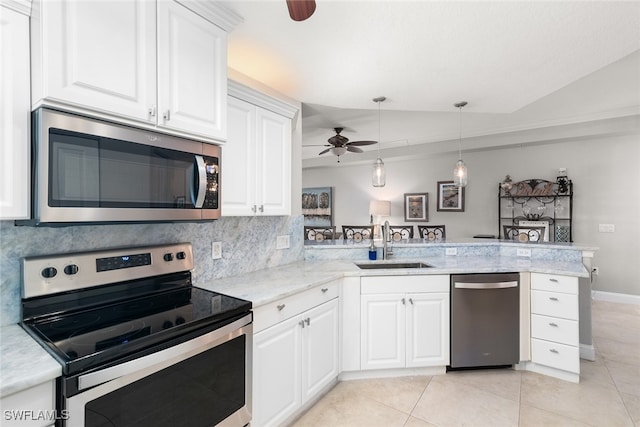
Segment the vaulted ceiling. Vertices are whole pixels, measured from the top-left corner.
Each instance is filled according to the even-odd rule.
[[[224,2],[245,19],[229,36],[229,67],[303,103],[302,129],[303,145],[325,144],[336,126],[345,127],[343,134],[352,140],[378,139],[378,107],[371,99],[384,95],[388,99],[381,105],[380,148],[384,150],[455,140],[462,128],[463,136],[482,135],[597,119],[634,115],[640,112],[640,1],[516,1],[512,2],[402,1],[316,0],[317,10],[307,21],[295,22],[289,18],[285,0],[235,1]],[[322,146],[303,148],[303,163],[309,166],[336,163],[330,154],[317,158]],[[452,104],[467,100],[461,122],[459,112]],[[343,161],[371,157],[363,154],[343,155]],[[379,146],[362,147],[370,152]]]

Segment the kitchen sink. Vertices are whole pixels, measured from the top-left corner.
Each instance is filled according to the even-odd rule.
[[[433,266],[425,263],[419,262],[391,262],[393,263],[385,262],[380,263],[369,263],[355,264],[361,269],[404,269],[429,268]]]

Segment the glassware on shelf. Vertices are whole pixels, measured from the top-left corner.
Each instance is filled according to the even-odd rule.
[[[525,202],[522,206],[522,210],[525,216],[529,216],[531,212],[531,206],[529,206],[528,202]]]
[[[541,216],[545,213],[546,209],[546,205],[543,204],[543,205],[538,206],[537,209],[538,215]]]
[[[563,215],[565,209],[564,204],[560,201],[562,200],[557,200],[555,205],[554,208],[554,209],[556,216],[562,216],[562,213]]]

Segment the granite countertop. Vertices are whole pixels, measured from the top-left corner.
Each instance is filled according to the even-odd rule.
[[[589,277],[588,273],[581,262],[543,259],[525,259],[516,257],[496,256],[438,256],[422,258],[398,258],[386,261],[321,260],[313,261],[307,260],[227,278],[217,279],[208,283],[196,283],[196,286],[248,300],[253,303],[254,308],[346,276],[403,275],[419,275],[495,272],[531,272],[556,274],[580,277]],[[0,362],[0,396],[5,396],[51,380],[61,375],[61,366],[36,342],[18,325],[11,325],[0,328],[1,357]],[[417,269],[386,269],[364,270],[357,267],[355,263],[374,263],[399,262],[423,262],[433,266],[429,268]]]
[[[526,259],[514,257],[497,257],[475,256],[466,257],[444,256],[442,257],[414,258],[400,258],[387,261],[322,260],[318,261],[302,261],[278,267],[253,272],[240,276],[218,279],[210,283],[195,285],[207,289],[252,301],[254,308],[346,276],[417,275],[505,272],[530,272],[556,274],[580,277],[590,277],[582,262],[549,260]],[[382,264],[386,262],[425,262],[433,267],[418,269],[359,269],[355,263],[369,263]]]
[[[61,365],[56,361],[35,341],[18,324],[0,327],[0,398],[55,379],[61,375],[62,371]]]

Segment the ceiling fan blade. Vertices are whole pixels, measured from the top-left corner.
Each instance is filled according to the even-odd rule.
[[[324,150],[319,153],[318,155],[321,155],[326,153],[330,151],[330,148],[328,148]]]
[[[377,141],[352,141],[354,142],[350,142],[346,145],[355,146],[359,146],[372,145],[377,143]]]
[[[315,12],[316,6],[315,0],[286,0],[287,5],[290,17],[295,21],[303,21],[307,19]]]
[[[362,153],[363,151],[363,150],[357,147],[351,145],[347,145],[347,151],[357,153]]]

